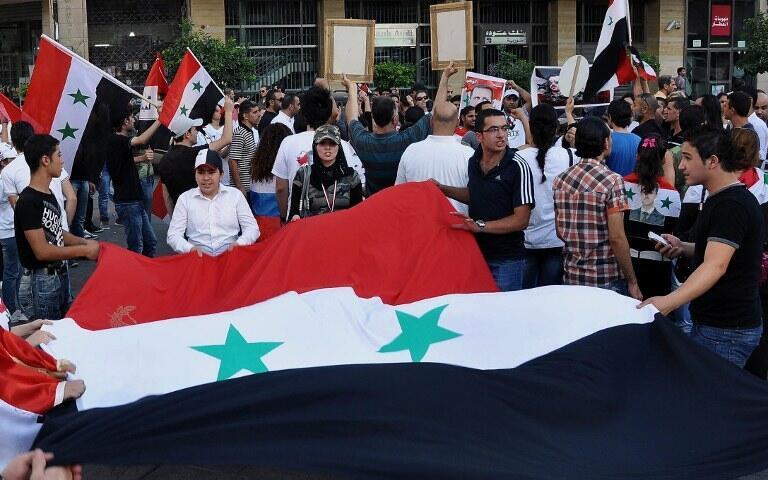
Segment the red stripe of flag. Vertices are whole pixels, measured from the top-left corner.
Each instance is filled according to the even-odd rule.
[[[60,50],[47,39],[42,37],[40,47],[25,101],[24,108],[22,112],[22,119],[31,123],[37,133],[49,133],[58,107],[71,65],[72,57]]]
[[[167,127],[173,119],[174,115],[178,110],[184,92],[189,82],[201,67],[189,50],[184,56],[180,65],[166,95],[159,121]]]
[[[0,94],[0,109],[4,110],[5,113],[13,124],[19,121],[21,117],[21,109],[10,99],[1,93]]]

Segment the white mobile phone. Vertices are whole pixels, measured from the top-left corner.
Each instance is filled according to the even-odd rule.
[[[649,231],[648,234],[648,238],[659,243],[663,245],[668,246],[670,245],[668,241],[660,235],[655,233],[656,232]]]

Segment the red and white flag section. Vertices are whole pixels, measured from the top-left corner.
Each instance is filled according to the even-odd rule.
[[[609,0],[609,6],[605,17],[595,55],[590,71],[585,91],[585,96],[590,97],[601,91],[609,90],[633,80],[635,76],[630,61],[626,52],[626,47],[629,42],[629,28],[627,14],[627,0]]]
[[[39,50],[22,113],[22,119],[31,123],[37,133],[49,133],[61,142],[60,145],[66,169],[70,171],[82,139],[87,138],[86,129],[92,112],[100,110],[93,108],[98,104],[104,104],[114,116],[125,114],[131,97],[139,94],[43,34],[41,38]]]
[[[655,80],[657,77],[657,73],[650,64],[642,60],[639,51],[635,47],[630,45],[628,48],[631,56],[632,62],[636,67],[638,71],[638,75],[646,80]]]
[[[224,95],[211,77],[192,52],[188,49],[181,62],[164,101],[162,112],[160,116],[161,123],[167,127],[176,135],[184,134],[182,124],[178,121],[183,118],[199,118],[207,122],[218,104],[223,104]]]
[[[21,118],[21,114],[22,112],[20,107],[16,105],[13,101],[1,93],[0,94],[0,116],[3,116],[7,118],[13,123],[18,122]]]
[[[159,52],[145,81],[143,93],[144,98],[142,101],[139,117],[139,121],[151,121],[159,119],[159,114],[155,105],[158,100],[160,95],[166,95],[168,91],[168,83],[165,74],[164,63]]]

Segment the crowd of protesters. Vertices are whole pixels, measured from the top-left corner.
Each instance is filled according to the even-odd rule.
[[[374,92],[345,78],[346,106],[338,107],[327,81],[320,79],[305,92],[291,93],[263,86],[255,99],[228,97],[209,119],[187,119],[170,132],[156,122],[137,136],[134,131],[135,111],[129,108],[116,118],[102,117],[101,136],[76,155],[71,176],[64,169],[57,140],[47,135],[35,135],[30,124],[2,119],[0,191],[0,245],[3,262],[2,298],[18,326],[33,319],[61,319],[70,301],[68,269],[78,259],[96,259],[100,246],[93,238],[111,225],[106,206],[110,200],[126,233],[128,248],[152,258],[158,241],[166,241],[175,252],[214,255],[266,238],[286,224],[352,207],[394,184],[430,180],[449,200],[457,220],[452,227],[472,232],[500,291],[511,291],[557,284],[590,286],[609,289],[655,307],[678,324],[687,336],[734,363],[766,378],[768,345],[762,340],[768,270],[765,216],[768,211],[768,177],[762,172],[768,149],[768,95],[750,88],[692,99],[684,68],[674,77],[658,77],[659,90],[653,95],[639,76],[630,93],[602,108],[578,112],[570,100],[562,113],[549,104],[532,105],[529,92],[510,81],[500,110],[486,101],[462,108],[448,83],[457,70],[451,65],[443,71],[434,99],[421,87]],[[165,205],[171,216],[167,239],[157,239],[150,220],[154,167],[160,178]],[[92,223],[94,196],[99,196],[99,224]],[[157,148],[156,136],[172,139],[167,148]]]

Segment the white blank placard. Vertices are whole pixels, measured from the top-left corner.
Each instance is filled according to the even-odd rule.
[[[437,24],[437,38],[438,42],[437,61],[464,60],[468,58],[466,47],[466,36],[465,32],[466,24],[465,15],[465,10],[456,10],[454,11],[440,12],[436,14]]]
[[[363,26],[353,26],[335,25],[333,32],[333,58],[332,73],[339,74],[343,73],[351,75],[366,75],[367,35],[367,28]]]

